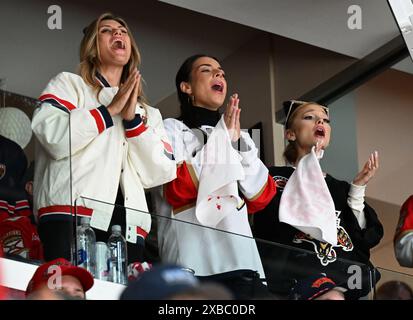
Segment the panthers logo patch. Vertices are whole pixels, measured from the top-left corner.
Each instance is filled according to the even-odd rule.
[[[282,176],[274,176],[273,179],[276,184],[277,189],[281,191],[284,189],[286,184],[287,184],[288,180],[289,179]]]
[[[3,247],[3,251],[5,254],[16,255],[26,259],[29,257],[29,249],[24,246],[24,242],[21,234],[20,231],[15,230],[15,231],[8,232],[8,233],[4,235],[0,241]]]
[[[336,248],[340,248],[344,251],[348,252],[353,250],[354,246],[352,241],[349,236],[347,231],[340,225],[341,220],[339,217],[341,211],[336,211],[337,221],[337,246],[334,246],[328,243],[318,241],[310,236],[305,234],[300,231],[294,236],[293,243],[300,244],[298,243],[306,242],[312,244],[317,257],[320,261],[321,265],[326,266],[330,263],[336,262],[337,258]]]

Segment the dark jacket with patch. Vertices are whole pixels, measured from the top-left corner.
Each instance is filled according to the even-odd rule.
[[[377,281],[378,274],[374,271],[370,260],[370,249],[377,245],[383,236],[383,228],[373,208],[365,203],[366,228],[362,230],[352,210],[347,203],[348,194],[350,186],[347,182],[338,180],[329,175],[326,176],[326,182],[333,199],[336,208],[338,245],[334,247],[330,245],[311,238],[290,225],[280,222],[278,213],[280,201],[285,184],[294,171],[293,167],[270,167],[269,173],[277,183],[277,193],[265,209],[255,214],[253,231],[256,238],[270,289],[280,294],[287,294],[296,281],[300,279],[316,273],[324,272],[340,286],[347,287],[349,283],[353,284],[353,288],[360,289],[360,283],[357,277],[350,278],[361,271],[361,290],[349,290],[348,297],[353,298],[368,294],[370,286],[370,281]],[[270,240],[281,245],[272,244],[258,239]]]

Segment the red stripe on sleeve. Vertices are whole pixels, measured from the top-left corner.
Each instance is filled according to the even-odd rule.
[[[144,132],[148,128],[142,122],[139,126],[131,130],[126,130],[126,132],[125,134],[127,138],[130,138],[138,136]]]
[[[247,198],[244,199],[247,205],[248,213],[251,214],[255,213],[265,208],[271,200],[272,200],[276,193],[276,185],[273,178],[269,175],[268,176],[268,177],[266,185],[264,189],[259,196],[250,200],[246,199]]]
[[[67,109],[72,110],[77,108],[74,105],[68,101],[61,99],[56,96],[52,94],[45,94],[41,96],[38,99],[42,101],[48,99],[54,99],[61,104],[64,105]]]
[[[168,203],[172,206],[174,210],[187,205],[196,201],[197,195],[197,185],[188,168],[186,162],[183,162],[177,169],[177,178],[170,182],[165,185],[165,196]]]
[[[89,110],[89,111],[94,118],[97,125],[98,130],[99,134],[104,131],[105,127],[105,126],[104,122],[100,113],[97,109],[91,109],[93,110]]]

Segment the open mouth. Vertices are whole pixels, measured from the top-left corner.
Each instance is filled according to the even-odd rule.
[[[314,136],[315,135],[317,137],[325,137],[325,129],[322,127],[320,126],[316,128]]]
[[[116,49],[126,49],[126,45],[124,41],[119,39],[116,40],[112,43],[111,48]]]
[[[222,93],[224,89],[224,86],[222,82],[217,82],[213,84],[211,88],[212,88],[212,90]]]

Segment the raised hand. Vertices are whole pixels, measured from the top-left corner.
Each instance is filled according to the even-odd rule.
[[[229,132],[232,143],[233,142],[237,141],[240,137],[240,114],[241,110],[239,107],[239,102],[238,93],[237,95],[236,93],[231,96],[228,104],[225,110],[224,116],[224,120],[227,128]]]
[[[107,109],[111,115],[112,116],[114,116],[122,112],[136,84],[138,71],[134,70],[129,76],[125,83],[121,85],[117,93],[114,97],[112,101],[107,107]]]
[[[134,119],[136,110],[136,107],[138,99],[140,89],[141,79],[141,75],[139,71],[137,73],[137,78],[135,84],[135,85],[126,104],[121,113],[122,118],[129,121]]]
[[[379,158],[377,150],[370,155],[369,159],[365,164],[362,169],[357,175],[353,181],[353,184],[360,186],[366,185],[369,181],[375,174],[377,170],[379,167]]]
[[[315,152],[318,159],[321,159],[323,156],[324,151],[323,148],[323,139],[317,139],[317,141],[315,147]]]

